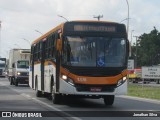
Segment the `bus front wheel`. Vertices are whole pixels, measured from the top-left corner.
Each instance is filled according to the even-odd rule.
[[[113,95],[107,95],[103,97],[105,105],[113,105],[115,96]]]
[[[55,104],[60,104],[62,97],[61,96],[63,95],[59,94],[56,94],[54,89],[53,88],[52,86],[52,94],[51,92],[52,102]]]

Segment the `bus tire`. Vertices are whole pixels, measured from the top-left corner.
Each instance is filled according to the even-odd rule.
[[[36,90],[36,97],[42,97],[42,92],[38,90]]]
[[[52,100],[53,104],[60,104],[62,96],[60,95],[62,94],[56,94],[54,91],[53,86],[52,88],[52,94],[51,92]]]
[[[36,93],[36,97],[42,97],[42,92],[38,90],[38,84],[37,75],[35,78],[36,85],[35,86]]]
[[[103,97],[105,105],[113,105],[115,96],[113,95],[107,95]]]

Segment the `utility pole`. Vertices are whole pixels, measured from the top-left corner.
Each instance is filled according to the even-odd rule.
[[[136,38],[136,52],[135,65],[135,69],[137,66],[137,44],[138,36],[132,36]]]
[[[97,16],[93,16],[93,18],[97,18],[99,22],[101,17],[102,19],[103,17],[103,15],[99,15]]]
[[[132,30],[131,33],[131,41],[130,42],[132,46],[132,39],[134,30]]]

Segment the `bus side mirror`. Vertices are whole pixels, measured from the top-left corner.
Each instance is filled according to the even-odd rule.
[[[59,39],[57,41],[56,47],[58,51],[61,51],[62,49],[62,41],[63,40]]]

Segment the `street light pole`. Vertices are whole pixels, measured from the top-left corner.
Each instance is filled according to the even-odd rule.
[[[120,23],[124,22],[125,20],[129,21],[127,20],[132,18],[126,18],[122,20],[121,19]]]
[[[59,15],[57,15],[57,16],[62,18],[66,20],[67,21],[69,20],[63,16]]]
[[[21,47],[17,44],[13,44],[16,46],[21,49]]]
[[[40,32],[41,31],[35,30],[37,32],[41,34],[42,35],[44,34]]]
[[[24,38],[21,38],[26,41],[28,41],[26,42],[30,44],[28,45],[31,45],[31,42],[28,40]]]
[[[128,0],[126,0],[126,1],[128,8],[128,16],[127,19],[128,17],[127,24],[127,35],[129,32],[129,4]]]

